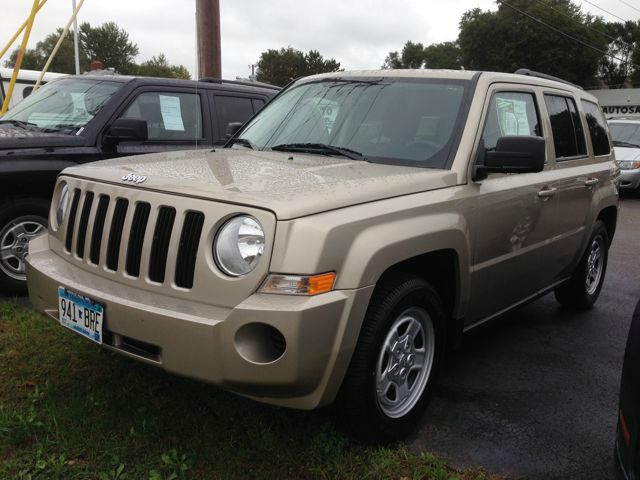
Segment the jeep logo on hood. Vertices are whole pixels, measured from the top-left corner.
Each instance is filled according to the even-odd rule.
[[[146,176],[137,175],[132,173],[129,173],[129,174],[122,177],[122,181],[136,183],[134,184],[139,184],[144,182],[147,178]]]

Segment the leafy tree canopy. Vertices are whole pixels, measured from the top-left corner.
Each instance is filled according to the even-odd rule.
[[[83,49],[92,60],[100,60],[104,65],[124,74],[134,73],[135,68],[134,61],[139,52],[138,45],[129,40],[129,35],[125,30],[120,28],[115,22],[107,22],[98,27],[92,27],[87,21],[80,25],[79,29],[80,35],[79,39]]]
[[[191,79],[190,75],[187,69],[182,65],[171,65],[169,64],[165,55],[161,53],[160,55],[152,57],[152,59],[144,62],[137,66],[135,74],[141,76],[160,77],[186,79]]]
[[[555,31],[503,4],[499,4],[497,11],[483,11],[477,8],[464,13],[461,20],[458,41],[461,51],[462,63],[466,69],[512,72],[520,68],[527,68],[563,78],[579,85],[594,85],[603,54],[595,50],[607,51],[609,39],[597,30],[604,30],[607,26],[602,18],[582,13],[580,7],[569,0],[547,0],[543,2],[532,2],[528,0],[509,0],[510,5],[534,17],[579,40],[582,44]]]
[[[59,28],[53,33],[46,36],[44,40],[37,42],[36,47],[25,52],[21,68],[29,70],[41,70],[43,69],[50,54],[58,41],[63,29]],[[61,73],[75,73],[75,66],[73,36],[71,31],[64,40],[60,47],[56,56],[50,66],[49,71]],[[88,70],[89,66],[89,60],[85,52],[81,48],[80,53],[80,64],[82,72]],[[11,53],[9,57],[4,63],[5,67],[12,68],[15,64],[18,53],[18,48]]]
[[[118,73],[145,76],[190,79],[190,74],[184,65],[170,65],[163,52],[140,64],[135,64],[135,58],[139,52],[138,46],[129,39],[129,34],[113,22],[108,22],[94,28],[88,23],[81,23],[79,30],[79,51],[81,72],[89,71],[90,61],[97,60],[102,62],[106,68],[114,68]],[[42,70],[50,54],[53,50],[63,30],[58,29],[37,43],[35,48],[26,50],[21,68],[29,70]],[[49,69],[52,72],[74,74],[75,70],[73,32],[69,31]],[[12,68],[15,64],[19,50],[15,49],[4,63],[5,67]]]
[[[445,69],[461,69],[461,61],[460,50],[456,42],[447,42],[432,44],[424,47],[422,43],[416,43],[408,41],[404,46],[401,52],[394,51],[389,53],[384,62],[383,68],[403,69],[418,69],[422,68]]]
[[[307,54],[291,47],[278,50],[272,49],[262,53],[257,64],[256,80],[279,86],[284,86],[293,79],[304,76],[321,73],[339,71],[341,64],[334,59],[327,59],[326,61],[318,51],[310,50]]]

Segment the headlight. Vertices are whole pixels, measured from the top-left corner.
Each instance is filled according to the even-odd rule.
[[[243,276],[254,270],[259,262],[264,250],[265,237],[263,228],[255,218],[244,215],[233,218],[225,223],[218,232],[213,248],[214,258],[219,268],[225,273],[231,276]]]
[[[68,201],[69,197],[69,192],[68,185],[63,180],[59,196],[56,211],[56,227],[59,228],[62,224],[64,220],[64,216],[67,210]]]
[[[619,163],[621,169],[626,170],[632,169],[636,169],[640,168],[640,161],[620,161]]]

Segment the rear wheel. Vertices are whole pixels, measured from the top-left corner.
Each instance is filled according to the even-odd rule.
[[[599,219],[595,225],[584,254],[574,273],[569,281],[555,289],[555,296],[559,303],[566,307],[580,309],[590,308],[598,298],[604,281],[608,258],[609,239],[607,230],[603,222]]]
[[[46,231],[49,202],[43,199],[31,198],[25,198],[6,202],[0,209],[0,291],[4,293],[25,293],[26,286],[25,258],[29,250],[29,241],[36,236]]]
[[[342,386],[339,398],[339,411],[346,425],[354,435],[366,441],[387,442],[401,439],[413,430],[429,402],[444,353],[444,313],[441,301],[435,291],[427,282],[413,275],[395,275],[387,278],[374,292],[349,369]]]

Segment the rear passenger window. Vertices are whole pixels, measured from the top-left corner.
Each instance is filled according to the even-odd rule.
[[[610,152],[610,148],[607,124],[599,107],[595,104],[586,100],[582,100],[582,106],[584,110],[595,156],[604,155],[608,155]]]
[[[253,114],[252,99],[243,97],[221,96],[215,95],[215,102],[219,123],[219,128],[221,135],[223,135],[228,124],[235,122],[245,123]]]
[[[586,155],[586,144],[582,124],[580,120],[574,100],[563,96],[551,95],[544,95],[545,101],[550,118],[556,155],[556,159],[568,158],[582,156]]]
[[[253,98],[255,99],[252,99],[254,113],[256,113],[265,105],[265,101],[263,99],[259,99]]]
[[[498,138],[505,136],[541,136],[539,119],[533,94],[522,92],[498,92],[492,97],[483,132],[484,147],[489,150],[495,149]]]

